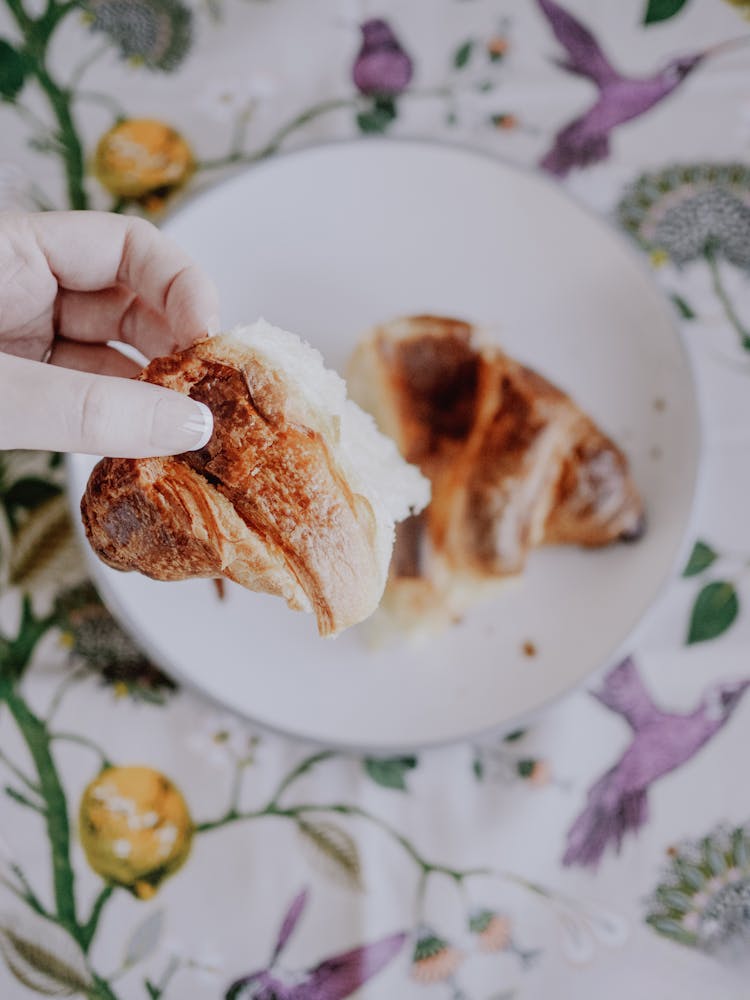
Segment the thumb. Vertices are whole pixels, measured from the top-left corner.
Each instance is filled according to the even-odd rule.
[[[174,454],[203,447],[212,435],[213,423],[211,411],[204,405],[177,392],[144,382],[66,369],[0,353],[0,449],[34,449],[85,453],[115,457],[146,457]]]

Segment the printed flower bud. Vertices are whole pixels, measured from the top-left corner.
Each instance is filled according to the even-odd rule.
[[[413,980],[426,985],[444,981],[450,978],[455,972],[463,960],[464,956],[462,952],[440,937],[430,932],[425,932],[418,937],[414,950],[410,975]]]

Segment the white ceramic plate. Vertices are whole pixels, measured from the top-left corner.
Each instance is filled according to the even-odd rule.
[[[225,326],[262,316],[309,339],[339,371],[367,326],[401,314],[424,312],[457,315],[496,329],[503,347],[565,388],[626,449],[648,509],[649,529],[641,543],[592,552],[572,548],[534,552],[523,579],[423,650],[368,652],[355,628],[333,641],[318,639],[313,617],[288,611],[283,601],[230,586],[222,604],[209,580],[159,584],[139,575],[114,573],[92,558],[93,575],[111,609],[154,661],[178,677],[260,723],[324,743],[392,750],[458,739],[487,729],[512,725],[615,659],[673,571],[690,518],[698,460],[698,418],[690,367],[667,307],[634,253],[608,228],[546,180],[466,150],[422,142],[376,140],[321,146],[271,160],[193,199],[165,227],[216,279],[221,293]],[[70,460],[71,496],[80,497],[92,462],[83,456]],[[522,652],[527,641],[537,649],[532,659]]]

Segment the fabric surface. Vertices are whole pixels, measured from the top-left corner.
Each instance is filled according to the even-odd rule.
[[[626,233],[671,298],[696,367],[705,431],[702,486],[689,565],[661,599],[633,654],[593,690],[570,695],[528,731],[385,761],[328,753],[257,729],[176,686],[148,664],[106,611],[85,576],[73,536],[58,455],[0,455],[0,996],[84,995],[101,1000],[172,997],[340,1000],[345,997],[498,1000],[502,998],[746,998],[750,910],[750,798],[744,769],[750,741],[747,494],[750,355],[750,50],[747,0],[564,0],[384,0],[380,3],[289,0],[86,0],[5,0],[0,9],[0,208],[103,207],[161,218],[186,195],[259,158],[323,139],[367,133],[437,136],[543,169]]]

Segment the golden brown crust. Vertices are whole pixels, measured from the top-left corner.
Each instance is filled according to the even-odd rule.
[[[645,516],[642,502],[630,474],[626,456],[613,442],[598,430],[591,420],[582,415],[571,435],[571,446],[557,481],[555,495],[544,530],[544,542],[550,544],[576,543],[587,547],[605,545],[614,540],[636,541],[645,529]]]
[[[83,521],[89,541],[101,559],[113,568],[123,571],[137,570],[154,579],[167,581],[223,575],[251,589],[284,597],[292,608],[303,610],[310,606],[303,590],[288,569],[282,556],[243,523],[227,500],[191,469],[169,459],[155,458],[142,460],[104,459],[93,470],[81,506]]]
[[[120,570],[137,570],[162,581],[224,575],[250,588],[281,595],[296,609],[312,605],[321,635],[332,634],[368,615],[375,607],[380,595],[375,536],[375,515],[368,499],[353,491],[334,457],[337,425],[328,415],[313,409],[287,386],[284,375],[246,346],[228,338],[207,339],[176,355],[152,361],[139,378],[180,391],[210,406],[214,416],[214,435],[203,450],[167,458],[141,460],[105,459],[95,468],[81,505],[88,541],[105,562]]]
[[[573,543],[592,547],[637,537],[643,529],[643,507],[621,450],[561,390],[534,371],[521,365],[494,346],[481,342],[477,330],[459,320],[430,316],[403,318],[375,329],[356,350],[350,370],[352,393],[396,439],[403,455],[419,466],[432,482],[432,503],[420,520],[398,526],[387,599],[394,606],[397,584],[410,603],[437,606],[457,581],[475,583],[520,572],[533,545]]]

